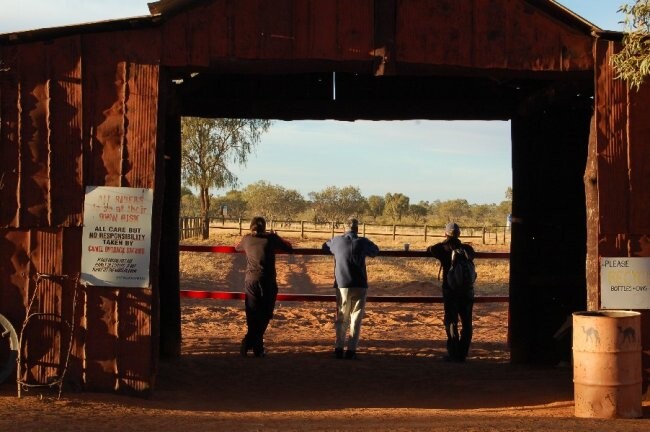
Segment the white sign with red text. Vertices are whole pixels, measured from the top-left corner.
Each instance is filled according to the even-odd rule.
[[[153,196],[153,189],[98,186],[87,186],[85,197],[80,282],[95,286],[134,287],[149,287],[149,275],[151,240],[151,227]]]

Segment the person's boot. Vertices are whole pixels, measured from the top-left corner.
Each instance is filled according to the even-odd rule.
[[[242,357],[247,357],[248,351],[251,348],[248,343],[247,337],[246,336],[242,339],[240,347],[240,353]]]

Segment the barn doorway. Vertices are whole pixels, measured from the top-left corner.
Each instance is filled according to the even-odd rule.
[[[288,120],[393,120],[416,119],[449,120],[510,120],[512,128],[513,217],[510,271],[510,317],[509,330],[512,362],[552,363],[567,352],[558,353],[553,335],[572,311],[584,309],[586,294],[585,262],[586,256],[586,211],[583,178],[586,163],[590,121],[593,110],[593,77],[589,74],[529,74],[513,73],[488,76],[459,75],[451,76],[427,75],[425,71],[415,71],[409,76],[377,77],[346,71],[314,73],[269,74],[270,68],[263,74],[219,74],[204,72],[188,74],[183,71],[169,71],[166,146],[170,161],[180,150],[180,116],[262,118]],[[180,338],[178,287],[161,288],[161,352],[173,351]],[[180,195],[180,166],[169,162],[165,196],[177,202]],[[176,226],[178,213],[171,201],[165,208],[166,225]],[[170,237],[163,247],[169,260],[175,255],[178,263],[178,242],[172,246]],[[173,277],[175,269],[168,266],[167,270]]]

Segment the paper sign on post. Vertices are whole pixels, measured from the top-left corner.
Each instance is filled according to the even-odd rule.
[[[650,309],[650,257],[602,257],[600,262],[601,298],[601,308],[606,309]]]
[[[80,282],[95,286],[140,287],[149,287],[149,275],[151,236],[151,226],[153,195],[153,189],[96,186],[88,186],[86,190],[84,206],[84,219]]]

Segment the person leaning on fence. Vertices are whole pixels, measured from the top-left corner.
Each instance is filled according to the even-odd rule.
[[[252,219],[250,225],[250,233],[245,235],[235,247],[236,251],[245,252],[247,262],[244,285],[247,332],[241,343],[240,352],[245,358],[251,348],[256,357],[263,357],[265,354],[263,337],[274,312],[278,289],[276,278],[275,257],[275,250],[292,251],[292,245],[273,232],[267,232],[265,218],[257,216]]]
[[[460,227],[455,223],[448,223],[445,227],[445,240],[427,248],[427,252],[439,260],[442,268],[442,288],[444,308],[444,324],[447,337],[447,347],[448,355],[443,359],[454,362],[464,362],[467,356],[472,337],[472,312],[474,300],[473,279],[467,289],[459,289],[452,286],[449,279],[449,274],[452,263],[452,253],[459,250],[464,251],[470,261],[474,259],[475,251],[470,245],[463,244],[459,238],[460,234]],[[458,327],[460,316],[460,336]]]
[[[352,359],[356,358],[356,352],[359,340],[361,324],[365,308],[368,285],[365,257],[375,257],[379,252],[379,247],[367,238],[358,236],[359,223],[357,219],[352,218],[347,221],[346,227],[347,231],[342,235],[336,236],[323,244],[322,249],[334,254],[335,266],[335,272],[334,287],[336,291],[336,313],[335,328],[336,332],[335,347],[335,357]],[[347,349],[344,355],[344,349],[348,332]]]

